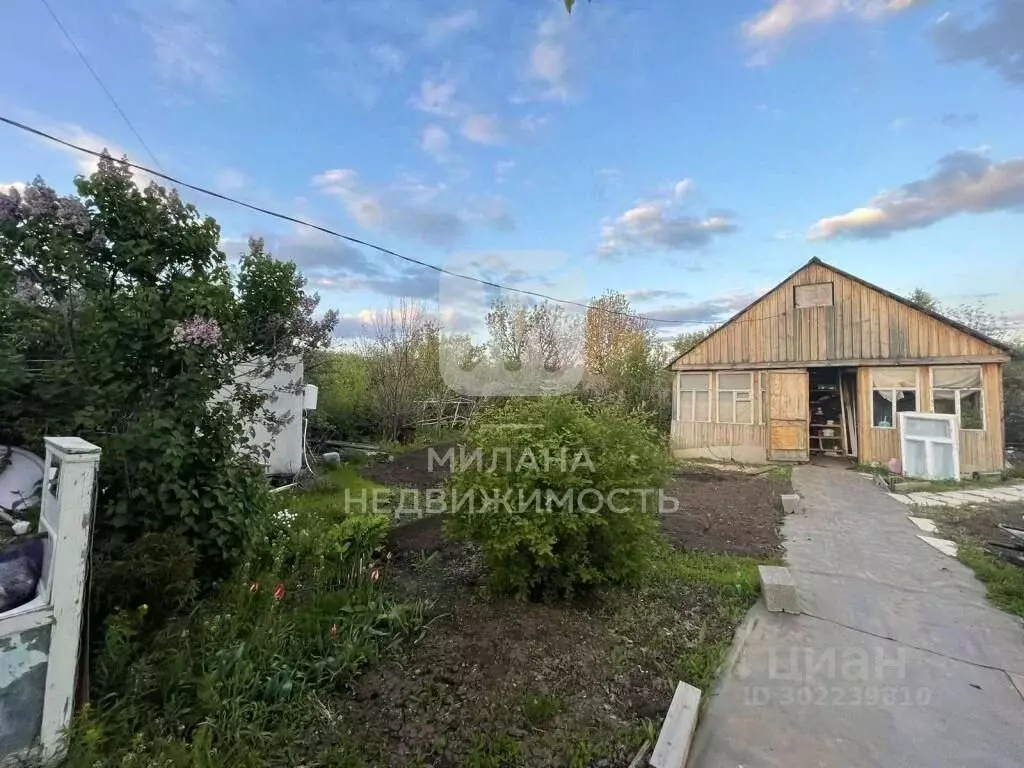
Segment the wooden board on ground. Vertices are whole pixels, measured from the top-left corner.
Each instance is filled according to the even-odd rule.
[[[701,695],[700,690],[681,681],[677,686],[671,705],[662,726],[659,736],[649,763],[654,768],[684,768],[688,755],[697,720]]]

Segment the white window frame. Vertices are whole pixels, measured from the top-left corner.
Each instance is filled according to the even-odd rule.
[[[955,366],[933,366],[929,368],[931,400],[931,411],[936,414],[935,401],[935,395],[936,389],[940,389],[944,392],[952,392],[954,396],[956,423],[959,430],[973,432],[983,432],[987,430],[987,418],[985,405],[984,380],[985,373],[984,367],[980,365],[959,365]],[[935,387],[935,372],[937,368],[978,368],[980,382],[979,386],[962,389],[953,389],[946,387]],[[975,391],[979,392],[982,420],[981,428],[962,426],[960,392],[970,393]],[[940,414],[944,415],[954,415],[952,414]]]
[[[712,384],[713,376],[711,372],[689,371],[681,371],[677,373],[676,400],[676,421],[690,423],[710,423],[712,419]],[[706,377],[706,389],[683,389],[682,380],[683,375],[700,375]],[[706,392],[708,397],[708,403],[707,418],[703,420],[696,420],[696,392]],[[687,418],[683,417],[681,401],[683,392],[692,392],[690,411]]]
[[[753,398],[753,372],[720,371],[715,374],[715,423],[750,425],[755,424],[755,406]],[[722,389],[721,380],[722,375],[746,375],[748,379],[748,387],[740,389]],[[732,405],[733,421],[722,421],[720,411],[720,398],[723,393],[732,393]],[[741,422],[736,420],[736,403],[738,402],[750,402],[750,420]],[[740,394],[746,394],[746,399],[739,399]]]
[[[903,472],[906,473],[906,444],[910,442],[919,442],[925,444],[926,472],[925,479],[940,479],[934,469],[935,464],[933,448],[934,444],[952,445],[952,450],[955,479],[959,479],[961,470],[960,463],[958,432],[958,421],[953,414],[941,414],[917,412],[900,412],[898,421],[900,430],[900,456]],[[919,420],[947,421],[951,423],[950,438],[934,437],[908,437],[905,422],[907,417]]]
[[[913,366],[915,384],[913,388],[904,387],[882,388],[876,388],[873,383],[873,373],[876,368],[880,369],[897,367],[904,368],[899,366],[877,366],[869,370],[869,381],[871,404],[870,420],[871,428],[876,429],[897,429],[899,421],[899,414],[904,412],[897,412],[897,401],[895,393],[913,391],[915,395],[915,407],[920,409],[920,370]],[[892,392],[892,423],[887,427],[876,424],[874,394],[876,392]]]

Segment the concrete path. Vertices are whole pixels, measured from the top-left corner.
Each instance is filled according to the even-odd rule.
[[[769,614],[759,601],[738,632],[738,644],[700,723],[688,766],[692,768],[935,768],[975,766],[1017,768],[1024,764],[1024,623],[986,603],[984,589],[969,569],[922,542],[903,505],[854,471],[803,465],[794,471],[794,487],[805,499],[806,511],[786,518],[784,530],[787,559],[798,590],[802,615]]]
[[[987,487],[972,487],[959,490],[932,492],[914,492],[905,494],[889,493],[888,496],[906,505],[929,507],[957,507],[982,504],[1024,502],[1024,484]]]

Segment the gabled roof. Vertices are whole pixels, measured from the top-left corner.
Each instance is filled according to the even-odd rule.
[[[771,289],[731,317],[706,337],[689,349],[678,355],[669,362],[667,368],[671,369],[678,360],[704,344],[711,338],[722,332],[767,296],[776,291],[801,272],[810,266],[817,265],[824,267],[843,277],[860,284],[914,310],[918,311],[1000,350],[1012,355],[1016,354],[1016,350],[1005,343],[992,338],[972,328],[932,310],[919,305],[901,296],[827,263],[814,256],[805,264],[786,277]]]

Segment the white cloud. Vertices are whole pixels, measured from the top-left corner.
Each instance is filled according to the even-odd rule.
[[[426,78],[420,84],[419,93],[411,98],[409,102],[414,108],[427,113],[447,117],[453,117],[458,115],[461,110],[461,106],[456,99],[457,83],[452,79],[436,79]]]
[[[481,199],[472,207],[470,215],[492,229],[500,231],[510,231],[515,229],[515,223],[508,202],[503,198],[496,196],[490,196]]]
[[[515,226],[507,207],[499,207],[495,199],[486,199],[464,209],[446,205],[442,199],[446,190],[443,185],[429,185],[410,179],[380,190],[367,189],[355,171],[350,169],[331,169],[314,176],[313,183],[318,189],[341,200],[348,214],[365,229],[383,231],[413,238],[433,246],[446,247],[451,246],[463,237],[470,223],[478,222],[495,229],[509,229]]]
[[[866,206],[853,209],[847,213],[819,220],[808,232],[808,240],[826,240],[840,238],[885,238],[896,232],[926,227],[961,213],[979,214],[994,211],[1024,211],[1024,157],[996,163],[977,151],[960,150],[941,158],[934,173],[928,177],[876,195]]]
[[[0,182],[0,192],[5,193],[9,193],[12,189],[22,193],[27,185],[23,182]]]
[[[504,135],[500,120],[493,114],[473,113],[466,116],[461,125],[460,132],[463,137],[472,142],[484,144],[498,144],[504,140]]]
[[[95,152],[106,151],[113,158],[119,160],[126,156],[131,161],[141,163],[141,158],[126,151],[122,146],[88,130],[77,124],[54,124],[42,126],[44,130],[68,142]],[[99,159],[95,156],[83,153],[68,147],[57,145],[42,139],[38,140],[45,146],[59,151],[73,158],[77,174],[90,175],[97,170]],[[157,179],[145,172],[133,170],[132,174],[136,184],[143,187],[154,181],[169,187],[167,182]]]
[[[529,54],[528,69],[530,78],[541,86],[540,98],[565,101],[569,98],[571,91],[572,70],[568,40],[568,26],[566,21],[559,16],[553,16],[545,20],[538,25],[535,39]]]
[[[769,8],[745,22],[742,27],[743,34],[752,42],[760,44],[775,42],[787,36],[800,27],[830,21],[841,17],[864,21],[870,21],[905,11],[916,5],[922,4],[926,0],[773,0]]]
[[[697,301],[669,304],[657,308],[645,309],[643,315],[655,318],[654,325],[669,326],[676,333],[686,330],[694,330],[679,326],[680,321],[689,323],[710,325],[722,322],[750,304],[758,298],[758,294],[745,292],[728,292]]]
[[[946,62],[975,61],[993,69],[1014,85],[1024,85],[1024,4],[1019,0],[993,0],[989,3],[990,15],[974,27],[966,26],[960,16],[948,13],[943,15],[936,23],[933,29],[933,37],[941,58]]]
[[[222,38],[223,23],[217,9],[218,4],[194,2],[190,0],[173,0],[169,3],[140,5],[141,25],[151,44],[156,72],[168,83],[193,87],[210,92],[222,91],[227,80],[228,52]]]
[[[692,193],[695,187],[695,184],[693,180],[689,178],[684,178],[675,184],[673,189],[674,197],[677,199],[681,199]]]
[[[421,136],[420,145],[422,149],[436,160],[440,162],[446,161],[450,156],[451,139],[448,133],[442,126],[435,124],[429,124],[424,129]]]
[[[550,122],[550,117],[546,115],[536,115],[528,114],[519,119],[519,127],[524,133],[531,134],[537,133],[546,127]]]
[[[474,7],[435,18],[427,22],[423,35],[423,43],[431,48],[446,42],[455,36],[478,26],[479,22],[479,15]]]
[[[606,258],[615,258],[631,252],[697,250],[709,245],[714,237],[735,232],[738,228],[732,216],[727,213],[710,214],[704,217],[699,217],[674,213],[670,201],[648,200],[639,203],[613,220],[604,224],[601,230],[601,240],[598,251],[599,255]]]
[[[406,55],[397,47],[388,43],[373,45],[369,51],[370,57],[387,73],[397,73],[403,70],[407,61]]]

